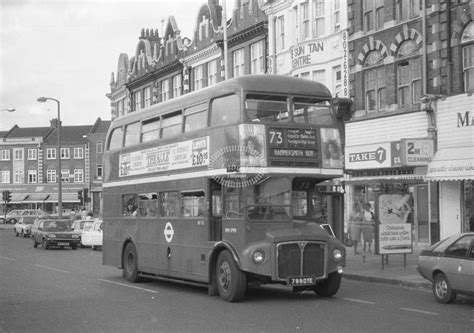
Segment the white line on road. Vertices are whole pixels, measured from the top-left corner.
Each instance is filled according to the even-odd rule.
[[[414,312],[426,314],[433,315],[439,315],[438,313],[430,312],[416,309],[408,308],[399,308],[402,310]]]
[[[158,293],[158,291],[143,288],[130,285],[121,283],[108,280],[103,279],[99,279],[97,280],[101,281],[118,285],[122,286],[136,289],[148,292],[154,293]]]
[[[368,304],[375,304],[375,302],[366,301],[358,299],[344,298],[344,299],[349,301],[361,303]]]
[[[50,267],[46,266],[42,266],[42,265],[35,264],[36,267],[38,267],[47,269],[56,271],[65,273],[70,274],[70,272],[68,271],[66,271]]]
[[[13,261],[18,261],[15,259],[6,257],[0,256],[0,259],[3,259]]]

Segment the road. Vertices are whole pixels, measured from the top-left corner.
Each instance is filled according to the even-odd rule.
[[[344,279],[341,289],[335,297],[324,299],[310,293],[294,294],[284,287],[250,288],[244,303],[226,303],[218,297],[209,297],[205,288],[160,281],[130,284],[121,277],[121,270],[101,265],[102,252],[86,248],[77,250],[65,249],[44,250],[40,247],[33,248],[31,239],[15,237],[11,230],[0,230],[0,332],[203,332],[431,332],[474,332],[474,298],[459,296],[454,304],[446,305],[437,304],[429,290],[408,288],[391,285],[362,282]]]

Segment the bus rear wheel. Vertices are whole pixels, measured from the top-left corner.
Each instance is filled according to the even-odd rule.
[[[318,295],[324,297],[330,297],[337,293],[340,287],[342,276],[343,275],[337,272],[333,272],[328,275],[327,279],[317,283],[314,287],[314,292]]]
[[[133,243],[128,243],[125,248],[123,260],[123,277],[128,281],[134,283],[141,281],[138,274],[138,258],[136,248]]]
[[[237,302],[243,299],[246,289],[247,284],[246,279],[246,274],[238,268],[238,267],[229,251],[225,250],[219,254],[219,256],[217,260],[216,275],[217,286],[220,297],[226,301],[231,302]]]

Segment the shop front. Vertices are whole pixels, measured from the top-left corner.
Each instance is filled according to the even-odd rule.
[[[474,231],[474,101],[474,96],[465,94],[447,98],[437,102],[437,116],[438,146],[434,159],[428,166],[427,179],[434,186],[439,186],[439,209],[441,225],[440,226],[441,239],[460,232]]]
[[[434,140],[427,136],[428,117],[424,112],[415,112],[402,115],[346,123],[345,172],[344,181],[346,193],[345,202],[345,230],[354,245],[354,251],[375,251],[380,254],[399,253],[410,253],[398,251],[403,247],[410,252],[412,244],[428,244],[439,239],[439,223],[436,200],[437,196],[437,187],[431,187],[425,179],[428,164],[432,161],[434,154]],[[399,244],[391,240],[406,238],[408,243]],[[395,228],[400,233],[393,237],[381,237],[384,233],[395,235]],[[382,247],[396,250],[383,252]]]
[[[25,184],[19,185],[11,184],[8,189],[12,194],[12,201],[8,205],[8,211],[14,209],[39,209],[47,213],[53,213],[57,212],[58,200],[58,184]],[[77,192],[82,186],[73,186],[66,184],[70,186],[63,186],[62,191],[62,208],[65,210],[78,210],[80,203]]]

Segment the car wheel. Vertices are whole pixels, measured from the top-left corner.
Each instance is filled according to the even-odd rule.
[[[244,297],[247,285],[246,274],[240,270],[229,251],[225,250],[219,254],[217,261],[216,274],[217,287],[220,297],[226,301],[231,302],[238,302]]]
[[[13,218],[9,220],[9,224],[16,224],[17,220]]]
[[[43,239],[42,244],[43,249],[46,250],[49,248],[48,241],[45,239]]]
[[[33,247],[36,248],[37,248],[38,244],[35,239],[36,238],[32,237],[33,243]]]
[[[342,274],[341,274],[337,272],[333,272],[328,275],[328,278],[316,284],[313,289],[316,294],[323,297],[330,297],[336,294],[340,287],[341,282]]]
[[[128,243],[126,247],[124,252],[123,263],[123,277],[128,281],[134,283],[139,282],[140,278],[138,274],[138,258],[136,248],[133,243]]]
[[[5,222],[6,222],[4,218],[0,218],[0,224],[5,224]]]
[[[436,300],[440,303],[452,303],[455,299],[457,295],[452,289],[450,283],[445,274],[439,272],[435,277],[432,286],[433,293]]]

